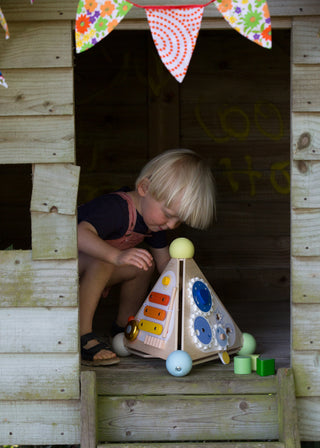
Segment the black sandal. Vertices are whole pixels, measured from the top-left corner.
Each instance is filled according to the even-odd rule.
[[[112,352],[113,353],[109,345],[103,342],[99,341],[99,338],[92,332],[81,336],[81,355],[82,361],[81,359],[82,364],[90,366],[107,366],[117,364],[121,361],[117,356],[107,359],[94,359],[94,355],[100,351],[104,349]],[[83,348],[90,340],[97,340],[98,343],[92,347],[88,348]]]

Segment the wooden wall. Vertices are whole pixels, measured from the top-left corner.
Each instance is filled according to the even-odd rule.
[[[319,183],[320,153],[319,125],[320,121],[320,49],[319,42],[320,16],[310,18],[294,19],[292,26],[292,52],[291,81],[292,102],[291,109],[292,131],[292,159],[291,163],[292,181],[292,192],[291,196],[292,206],[291,260],[292,278],[292,365],[294,369],[299,409],[301,440],[320,440],[320,427],[319,423],[320,407],[319,360],[320,338],[319,328],[320,308],[320,187]]]
[[[76,206],[79,176],[79,167],[75,165],[74,133],[72,20],[56,20],[50,9],[56,3],[47,1],[41,17],[25,14],[21,8],[22,2],[9,1],[0,3],[9,25],[11,39],[0,39],[0,67],[10,88],[0,88],[0,123],[1,133],[0,152],[1,192],[1,249],[13,244],[14,249],[0,252],[1,307],[0,312],[0,443],[5,445],[60,444],[79,444],[80,432],[80,404],[77,294],[78,290],[76,228]],[[37,11],[36,3],[34,9],[27,3],[29,11]]]

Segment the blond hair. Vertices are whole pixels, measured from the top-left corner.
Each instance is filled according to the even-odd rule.
[[[136,188],[138,188],[139,184],[146,179],[148,180],[148,191],[155,200],[163,202],[167,208],[178,207],[178,216],[181,221],[194,228],[203,229],[207,228],[212,222],[215,215],[215,194],[214,179],[210,167],[198,154],[191,150],[185,149],[173,149],[165,152],[157,156],[148,162],[142,170],[136,181]]]

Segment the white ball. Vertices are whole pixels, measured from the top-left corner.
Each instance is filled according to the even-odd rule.
[[[126,357],[130,355],[130,353],[126,346],[124,344],[125,336],[123,332],[120,332],[122,333],[118,333],[113,339],[112,342],[112,346],[113,350],[117,355],[122,357]]]

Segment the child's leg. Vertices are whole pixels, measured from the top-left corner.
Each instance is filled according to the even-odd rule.
[[[128,321],[128,317],[135,314],[139,308],[146,295],[154,268],[154,264],[149,270],[145,271],[132,266],[120,267],[115,268],[113,265],[98,260],[81,253],[79,253],[79,264],[80,282],[79,295],[80,317],[80,336],[92,332],[92,326],[94,315],[102,293],[106,286],[112,286],[119,283],[122,283],[117,321],[119,326],[125,326]],[[102,350],[95,355],[94,359],[108,359],[114,355],[111,351]],[[96,344],[95,340],[91,340],[84,348],[90,348]]]
[[[149,270],[145,271],[140,269],[136,270],[135,268],[134,276],[130,278],[122,283],[121,288],[119,306],[116,322],[119,327],[125,327],[128,322],[128,318],[135,315],[146,298],[150,285],[151,278],[154,270],[154,265]]]
[[[98,260],[81,253],[79,253],[79,271],[80,275],[79,290],[79,306],[80,310],[79,314],[80,324],[80,334],[81,336],[92,332],[92,326],[94,315],[100,299],[103,290],[106,284],[108,284],[112,275],[113,266],[107,263],[102,262]],[[95,360],[115,358],[115,354],[109,350],[100,350],[94,357]],[[98,340],[92,339],[84,347],[88,349],[98,344]]]

